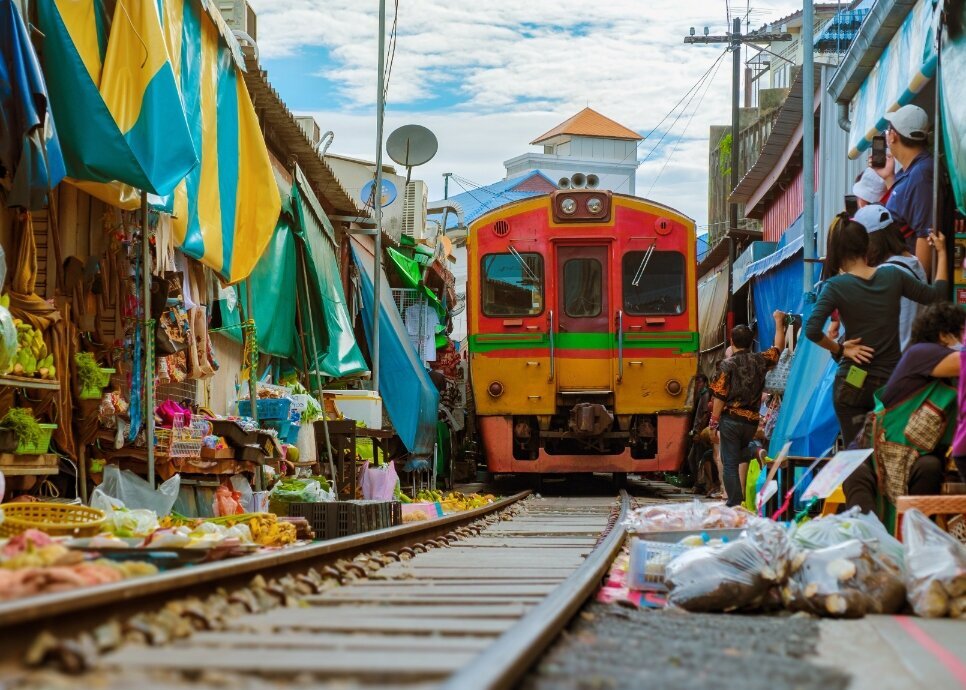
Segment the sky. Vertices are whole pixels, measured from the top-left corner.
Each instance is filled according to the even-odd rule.
[[[801,5],[771,0],[739,5],[718,0],[610,0],[598,4],[577,0],[416,0],[387,0],[387,35],[396,16],[396,38],[387,93],[385,134],[404,124],[423,124],[437,135],[440,150],[433,160],[414,171],[414,177],[428,182],[431,200],[442,198],[444,171],[481,185],[504,178],[503,161],[533,149],[528,142],[587,106],[645,135],[654,131],[638,148],[637,193],[672,206],[704,225],[707,221],[708,126],[730,123],[730,56],[718,61],[724,47],[683,44],[683,37],[693,25],[700,34],[707,25],[713,35],[725,33],[729,16],[750,16],[751,30],[795,11]],[[249,0],[258,14],[257,41],[261,63],[273,85],[294,113],[314,115],[322,130],[332,130],[335,136],[329,152],[374,160],[378,0]],[[663,119],[706,72],[709,76],[671,117]],[[464,192],[464,185],[451,181],[450,194]]]

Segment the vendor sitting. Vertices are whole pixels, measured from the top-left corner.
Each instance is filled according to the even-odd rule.
[[[863,512],[875,511],[879,485],[883,486],[889,500],[893,502],[900,495],[935,495],[940,493],[951,429],[956,419],[956,393],[947,380],[960,375],[960,346],[966,321],[966,310],[944,301],[924,308],[913,323],[911,346],[906,350],[884,388],[877,393],[875,447],[875,470],[871,463],[862,464],[843,484],[847,507],[859,506]]]

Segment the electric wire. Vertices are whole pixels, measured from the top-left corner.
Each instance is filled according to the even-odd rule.
[[[660,178],[684,137],[703,101],[710,89],[721,63],[719,60],[712,76],[707,81],[707,85],[704,91],[700,97],[697,104],[693,110],[683,130],[676,140],[671,151],[657,175],[652,182],[645,196],[649,196],[652,190]]]
[[[386,61],[387,67],[384,79],[383,90],[383,112],[385,112],[385,105],[388,99],[388,94],[390,81],[396,48],[397,40],[398,14],[399,4],[399,0],[395,0],[394,5],[394,14],[389,39],[389,44],[387,48],[387,56]]]

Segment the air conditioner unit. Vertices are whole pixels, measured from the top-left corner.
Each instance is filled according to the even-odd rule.
[[[415,180],[407,183],[403,203],[402,226],[402,234],[407,236],[417,241],[427,239],[426,223],[428,199],[428,190],[425,181]]]

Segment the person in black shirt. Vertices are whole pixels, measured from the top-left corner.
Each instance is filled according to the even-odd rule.
[[[923,304],[948,298],[947,267],[944,237],[930,232],[929,240],[936,250],[938,267],[935,284],[931,286],[920,281],[901,267],[886,265],[871,268],[868,263],[869,238],[866,228],[843,213],[836,218],[830,238],[826,261],[831,277],[823,283],[814,309],[805,326],[806,337],[828,350],[840,363],[833,389],[833,402],[845,443],[849,444],[861,429],[866,415],[874,406],[873,392],[886,383],[900,359],[899,315],[902,296]],[[845,332],[845,341],[840,343],[828,337],[822,330],[827,319],[837,309]]]

